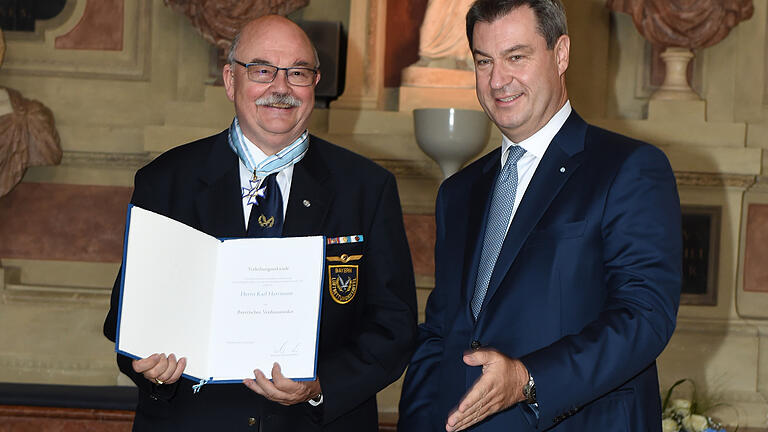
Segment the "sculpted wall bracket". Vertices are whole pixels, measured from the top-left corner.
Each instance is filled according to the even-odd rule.
[[[657,92],[652,95],[651,99],[682,100],[699,100],[698,96],[689,86],[686,75],[687,65],[694,56],[692,50],[709,47],[723,40],[738,23],[751,18],[754,8],[752,0],[608,0],[606,5],[609,9],[631,15],[636,28],[644,38],[654,45],[667,48],[661,55],[667,67],[667,71],[664,82]]]
[[[270,14],[287,15],[308,5],[310,0],[164,0],[165,4],[173,10],[188,17],[196,30],[203,36],[205,40],[217,47],[220,62],[224,59],[231,43],[240,28],[246,23],[261,16]]]
[[[53,114],[46,106],[37,101],[24,98],[18,91],[0,86],[0,197],[9,192],[14,186],[20,182],[27,167],[37,165],[55,165],[61,161],[62,151],[58,134],[55,127]],[[2,32],[0,30],[0,64],[5,50],[5,45]]]

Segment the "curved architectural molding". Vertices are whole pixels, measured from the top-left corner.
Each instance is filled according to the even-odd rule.
[[[119,51],[123,49],[124,26],[124,0],[88,0],[82,16],[79,22],[70,32],[55,39],[55,49],[82,49]]]
[[[112,362],[108,362],[68,360],[55,360],[33,359],[14,356],[11,354],[0,355],[0,368],[27,369],[51,371],[49,370],[66,371],[87,374],[97,368],[105,370],[110,370],[114,369]]]
[[[3,73],[59,77],[77,77],[138,80],[147,79],[149,74],[149,60],[151,52],[151,42],[152,2],[148,0],[137,0],[125,2],[121,0],[109,0],[111,7],[107,11],[114,11],[118,3],[123,3],[119,47],[112,30],[102,28],[100,23],[87,16],[99,12],[104,15],[104,5],[85,7],[91,4],[86,0],[74,0],[73,10],[65,19],[57,17],[46,23],[42,30],[42,37],[18,37],[6,38],[7,50],[3,68]],[[108,34],[112,41],[95,41],[94,34],[103,35]],[[75,40],[66,36],[70,34],[82,34]],[[110,24],[117,18],[109,15]],[[94,5],[102,2],[93,0]],[[69,11],[69,4],[64,11]]]
[[[374,159],[374,161],[392,173],[397,177],[434,178],[442,178],[439,169],[434,162],[425,160],[400,160],[378,159]]]
[[[678,186],[711,187],[733,187],[745,189],[756,183],[756,177],[752,175],[724,174],[701,173],[691,172],[675,172],[675,174]]]
[[[138,169],[150,162],[151,160],[149,153],[121,153],[99,152],[75,151],[64,151],[61,163],[62,166],[91,167],[102,167],[126,169]]]

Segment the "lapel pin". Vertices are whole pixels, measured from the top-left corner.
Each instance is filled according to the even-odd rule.
[[[303,205],[308,208],[312,205],[311,204],[310,201],[305,199],[304,201],[303,199]]]
[[[565,173],[566,169],[565,167],[561,167],[560,170],[561,173]]]

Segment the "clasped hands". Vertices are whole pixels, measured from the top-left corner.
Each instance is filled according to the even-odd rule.
[[[462,398],[458,406],[450,414],[446,422],[446,431],[451,432],[463,430],[483,420],[489,416],[505,409],[524,400],[522,389],[528,381],[528,371],[520,360],[508,357],[490,348],[483,348],[465,353],[463,359],[464,363],[470,366],[482,366],[482,374]]]
[[[272,382],[258,369],[254,370],[254,379],[246,379],[242,382],[250,389],[268,399],[283,405],[292,405],[305,402],[321,393],[321,387],[318,380],[310,381],[294,381],[282,375],[279,363],[274,363],[271,373],[272,377]],[[135,372],[140,373],[148,380],[157,384],[172,384],[179,380],[186,366],[186,358],[177,359],[174,353],[167,356],[163,353],[156,353],[143,359],[133,360],[132,365]]]

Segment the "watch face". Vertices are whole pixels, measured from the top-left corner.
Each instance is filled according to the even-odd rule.
[[[536,395],[535,384],[532,376],[529,376],[529,380],[523,388],[523,394],[526,399],[527,403],[531,404],[536,402]]]

